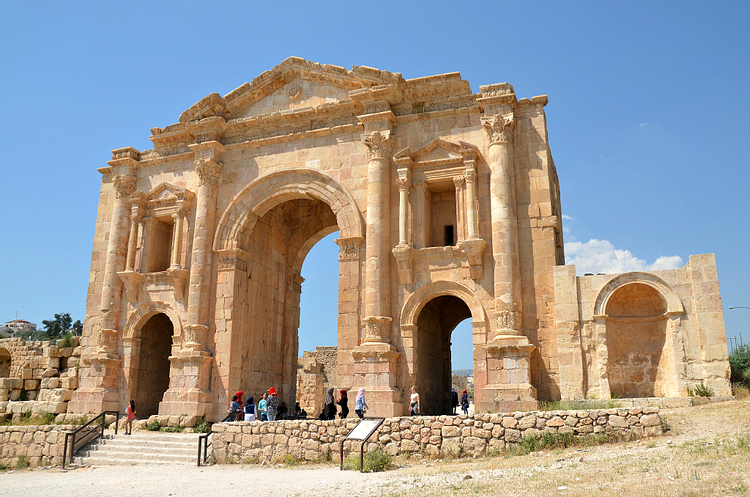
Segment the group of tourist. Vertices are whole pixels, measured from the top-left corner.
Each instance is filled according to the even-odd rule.
[[[318,417],[322,420],[331,420],[335,419],[337,415],[342,419],[346,418],[349,414],[348,397],[347,389],[341,389],[337,401],[336,396],[335,389],[331,387],[327,390],[323,409]],[[362,419],[368,407],[365,400],[365,388],[360,388],[355,399],[355,412],[360,419]],[[341,409],[340,411],[336,408],[337,404]]]
[[[239,390],[233,397],[227,412],[227,421],[273,421],[277,420],[306,418],[307,414],[305,410],[301,408],[298,402],[295,405],[293,414],[288,414],[288,408],[285,402],[280,402],[275,387],[270,387],[267,392],[262,394],[257,405],[253,396],[248,397],[243,407],[242,399],[245,393]]]
[[[244,392],[239,390],[233,397],[228,410],[227,421],[271,421],[287,419],[303,419],[307,418],[307,412],[301,408],[299,402],[295,403],[294,411],[290,416],[285,402],[280,402],[275,387],[270,387],[267,392],[263,392],[257,406],[253,396],[248,396],[243,408],[242,400]],[[350,414],[347,389],[340,389],[337,396],[334,387],[330,387],[326,392],[324,406],[319,416],[320,420],[334,420],[337,416],[344,420]],[[411,391],[409,411],[411,416],[422,415],[421,400],[416,386],[412,386]],[[359,418],[363,418],[368,408],[365,398],[365,388],[360,388],[355,399],[355,412]],[[456,389],[452,388],[450,393],[452,412],[455,416],[459,404],[459,398]],[[460,406],[464,413],[468,415],[469,405],[468,392],[464,388],[460,400]]]

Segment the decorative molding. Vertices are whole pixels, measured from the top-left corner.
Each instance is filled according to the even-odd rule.
[[[235,248],[233,249],[226,249],[218,251],[219,261],[219,270],[238,270],[246,273],[248,269],[247,261],[250,255],[242,249]]]
[[[339,260],[358,260],[360,257],[361,246],[364,240],[364,237],[352,237],[348,238],[340,238],[333,241],[340,247]]]
[[[477,280],[483,278],[483,254],[487,246],[487,242],[479,237],[475,239],[467,239],[460,242],[459,245],[466,253],[470,270],[470,274],[471,278]]]
[[[195,161],[196,165],[196,170],[199,176],[199,184],[203,185],[207,184],[211,186],[218,186],[220,181],[221,176],[223,169],[223,162],[217,162],[212,159],[200,159]]]
[[[512,143],[513,132],[515,125],[515,120],[512,113],[505,116],[482,117],[481,121],[482,125],[488,134],[490,145],[498,143]]]
[[[116,198],[128,198],[135,191],[137,180],[134,175],[118,175],[114,177],[113,183],[116,193]]]
[[[397,261],[399,279],[402,285],[411,284],[413,280],[412,271],[412,263],[414,251],[410,244],[404,245],[400,244],[391,250]]]
[[[373,132],[362,135],[362,141],[368,148],[368,160],[379,159],[389,159],[391,158],[394,141],[392,138],[390,130],[381,132],[375,131]]]
[[[126,296],[129,302],[135,304],[138,300],[139,292],[142,285],[143,277],[141,273],[133,271],[124,271],[116,273],[124,284],[126,291]]]
[[[100,329],[98,333],[98,347],[97,352],[109,354],[114,354],[116,351],[117,342],[119,335],[118,330],[106,329]]]
[[[174,266],[167,269],[168,276],[173,285],[175,300],[182,301],[185,297],[185,286],[189,278],[190,271],[179,266]]]
[[[205,349],[205,344],[208,333],[208,326],[197,324],[193,324],[184,326],[183,345],[183,349],[186,349],[196,351],[201,351]]]
[[[386,344],[390,342],[390,334],[392,319],[391,317],[381,316],[372,316],[364,319],[363,323],[365,326],[365,343],[384,343]]]

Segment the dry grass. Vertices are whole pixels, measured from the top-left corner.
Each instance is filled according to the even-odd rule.
[[[680,495],[684,496],[729,495],[750,495],[750,402],[733,401],[687,408],[662,411],[662,416],[673,429],[663,437],[584,448],[543,451],[509,458],[493,457],[445,462],[408,461],[409,466],[390,473],[393,477],[378,490],[384,495],[421,495],[438,497],[476,495],[558,496],[627,495],[639,496]]]

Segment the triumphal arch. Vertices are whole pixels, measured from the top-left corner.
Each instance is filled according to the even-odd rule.
[[[361,65],[348,69],[291,58],[224,96],[212,93],[182,113],[177,123],[151,130],[152,151],[118,148],[104,168],[92,260],[79,387],[68,407],[71,413],[123,408],[132,397],[143,414],[187,414],[219,419],[235,390],[258,393],[273,385],[291,406],[296,397],[301,266],[310,248],[326,235],[339,231],[337,380],[341,389],[367,388],[370,414],[386,416],[406,414],[411,384],[420,388],[424,413],[446,413],[451,382],[450,333],[461,320],[472,319],[475,398],[480,411],[534,408],[539,400],[593,396],[680,396],[701,380],[723,395],[728,391],[727,351],[714,256],[693,256],[684,268],[668,271],[578,277],[564,261],[559,181],[548,143],[545,109],[548,97],[518,98],[509,83],[482,86],[476,94],[457,72],[413,79]]]

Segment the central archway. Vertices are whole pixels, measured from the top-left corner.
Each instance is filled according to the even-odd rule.
[[[221,336],[223,328],[230,336],[231,350],[222,350],[217,346],[217,364],[229,363],[229,368],[219,370],[217,400],[220,405],[237,389],[257,397],[273,385],[282,401],[293,407],[296,397],[299,338],[300,297],[303,279],[301,275],[302,264],[312,247],[327,235],[340,230],[339,279],[339,295],[349,295],[348,289],[359,289],[359,264],[362,236],[361,217],[352,197],[338,182],[322,173],[310,170],[288,170],[259,178],[250,184],[234,199],[221,218],[214,245],[220,254],[229,250],[242,254],[242,263],[220,269],[219,280],[226,283],[217,293],[217,310],[230,288],[232,305],[223,318],[217,315],[217,344],[225,340]],[[346,299],[339,298],[338,343],[357,345],[359,334],[357,308],[347,304]]]

